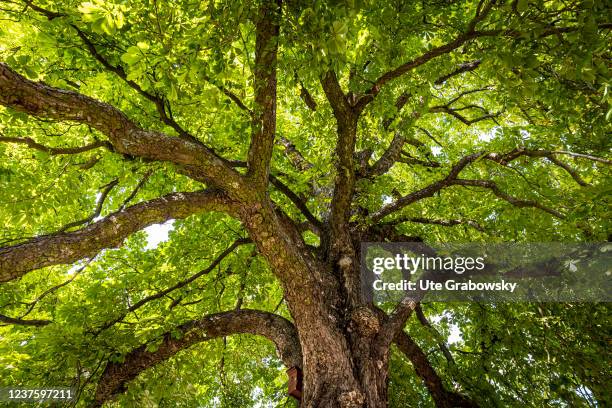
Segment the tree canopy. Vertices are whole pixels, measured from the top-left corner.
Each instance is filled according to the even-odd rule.
[[[605,406],[610,403],[610,309],[606,303],[558,304],[410,303],[374,305],[361,298],[359,276],[359,243],[366,241],[481,242],[596,242],[610,239],[611,13],[609,2],[548,0],[476,1],[185,1],[137,0],[45,1],[0,0],[0,220],[4,226],[0,234],[0,387],[72,386],[78,391],[77,406],[298,406],[287,393],[287,368],[296,367],[304,373],[303,406],[384,407],[426,406]],[[164,227],[170,233],[157,244],[151,241]]]

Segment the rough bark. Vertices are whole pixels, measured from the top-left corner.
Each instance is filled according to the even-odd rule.
[[[409,335],[402,331],[395,336],[394,341],[400,351],[409,358],[417,374],[423,381],[438,408],[469,407],[475,407],[476,405],[466,397],[458,393],[447,390],[444,385],[440,377],[428,360],[426,355],[414,340]]]
[[[174,335],[170,333],[163,334],[161,343],[157,349],[149,351],[147,343],[125,355],[124,362],[119,363],[109,362],[106,367],[98,383],[94,406],[100,406],[111,397],[125,390],[126,384],[145,370],[168,359],[180,351],[200,342],[232,334],[245,333],[262,336],[270,340],[275,344],[279,356],[286,365],[300,367],[302,359],[300,347],[297,337],[295,328],[291,322],[275,314],[261,311],[244,309],[213,314],[195,321],[189,322],[177,327]]]
[[[357,137],[357,127],[359,114],[352,105],[352,95],[345,95],[334,72],[329,70],[322,79],[321,83],[332,109],[337,125],[337,140],[335,150],[336,157],[334,187],[328,223],[323,235],[324,256],[332,272],[341,283],[343,304],[338,306],[347,310],[360,304],[360,287],[356,273],[357,256],[349,223],[351,214],[351,207],[355,191],[356,172],[354,154]]]
[[[276,76],[278,41],[280,26],[280,1],[265,0],[256,21],[256,34],[254,80],[255,102],[252,121],[252,134],[248,157],[249,176],[260,189],[265,189],[270,169],[270,162],[276,129],[276,86],[277,80]]]
[[[173,193],[160,198],[133,205],[110,215],[77,231],[41,236],[11,247],[0,248],[0,283],[16,279],[30,271],[52,265],[67,264],[96,255],[100,250],[119,246],[125,238],[151,224],[162,223],[170,219],[184,218],[201,211],[230,211],[232,203],[225,194],[213,190],[188,193]]]
[[[303,363],[304,382],[303,407],[329,406],[330,401],[338,401],[339,396],[343,395],[350,400],[353,391],[360,389],[354,377],[350,350],[345,336],[341,328],[342,316],[335,303],[339,298],[339,285],[324,264],[311,255],[294,226],[283,223],[270,205],[259,203],[249,208],[241,208],[239,216],[259,250],[265,257],[284,288],[285,298],[298,330],[300,342],[304,354]],[[352,407],[349,400],[345,406]]]
[[[277,56],[282,13],[280,2],[265,0],[254,20],[255,28],[254,104],[252,110],[227,88],[219,87],[251,120],[251,141],[246,162],[247,173],[245,177],[228,162],[185,131],[166,112],[163,99],[143,91],[136,82],[128,80],[123,67],[111,65],[99,52],[89,36],[73,25],[92,56],[108,71],[113,72],[145,98],[156,104],[161,121],[175,130],[179,138],[142,128],[118,109],[87,96],[28,80],[0,62],[0,104],[36,117],[87,124],[109,139],[79,148],[49,148],[28,138],[0,137],[0,142],[19,143],[54,154],[77,154],[101,146],[120,154],[173,163],[182,173],[219,190],[175,194],[127,207],[79,230],[42,237],[0,250],[0,282],[16,279],[31,270],[90,257],[102,249],[119,245],[126,236],[151,224],[186,217],[199,211],[219,210],[237,217],[281,284],[294,324],[268,312],[241,310],[216,314],[178,326],[180,338],[165,334],[157,351],[147,350],[146,344],[126,354],[124,363],[108,363],[100,379],[95,399],[98,405],[125,389],[128,382],[146,369],[201,341],[237,333],[249,333],[266,337],[274,342],[284,363],[289,367],[302,367],[304,378],[302,407],[386,408],[390,343],[394,341],[409,358],[438,407],[473,406],[471,400],[447,389],[423,352],[402,329],[417,304],[412,301],[401,302],[389,317],[361,298],[358,264],[360,240],[368,235],[383,239],[403,238],[386,225],[358,226],[350,218],[359,209],[354,200],[357,175],[355,155],[359,116],[386,85],[442,55],[452,52],[476,38],[503,35],[512,37],[521,33],[499,30],[477,31],[477,25],[486,17],[496,2],[480,2],[476,15],[454,39],[381,74],[364,94],[344,93],[336,73],[329,70],[320,81],[336,121],[335,174],[333,195],[326,221],[321,222],[293,192],[274,177],[270,182],[293,202],[322,238],[318,253],[304,243],[298,226],[273,203],[267,193],[276,128]],[[536,207],[558,217],[563,215],[534,201],[517,199],[500,190],[492,180],[461,180],[458,175],[467,165],[481,158],[504,164],[520,156],[545,157],[569,173],[580,185],[587,185],[575,171],[552,155],[566,154],[610,164],[608,160],[569,152],[522,151],[501,155],[478,153],[464,157],[451,167],[447,177],[404,196],[369,215],[366,223],[376,224],[385,217],[451,186],[482,187],[516,207]],[[365,178],[386,174],[401,157],[403,144],[423,144],[398,132],[380,159],[368,167],[371,152],[361,155]],[[480,60],[463,64],[434,82],[438,86],[456,76],[479,68]],[[309,165],[290,142],[281,140],[299,170]],[[206,274],[206,269],[143,301],[153,300]],[[457,226],[462,220],[431,220],[414,216],[407,221]],[[0,315],[0,320],[14,324],[45,325],[47,321],[15,319]],[[28,2],[29,7],[50,19],[63,18],[61,13],[48,12]],[[319,107],[302,85],[302,97],[313,111]],[[543,32],[540,36],[555,35],[576,29],[558,27]],[[402,93],[395,103],[399,112],[411,95]],[[386,118],[382,125],[386,131],[393,121]],[[437,108],[458,115],[448,105]],[[431,161],[431,167],[443,167]],[[425,164],[415,158],[412,163]]]
[[[242,177],[236,172],[221,158],[204,146],[158,132],[144,130],[132,121],[122,112],[112,106],[76,92],[51,87],[45,84],[28,80],[11,69],[5,63],[0,63],[0,104],[25,113],[42,118],[76,122],[88,125],[106,135],[114,150],[119,153],[152,160],[166,161],[191,168],[191,175],[200,181],[214,184],[236,194],[240,192],[243,185]]]

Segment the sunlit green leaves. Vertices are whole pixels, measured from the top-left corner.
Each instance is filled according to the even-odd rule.
[[[364,222],[386,203],[442,179],[461,156],[479,151],[506,152],[519,148],[573,151],[609,158],[611,103],[609,52],[608,6],[603,2],[518,1],[501,2],[477,29],[498,30],[506,34],[475,39],[449,54],[444,54],[388,84],[362,114],[358,126],[357,155],[371,150],[370,165],[382,156],[397,132],[412,139],[403,149],[406,155],[386,175],[358,180],[352,223]],[[252,119],[224,90],[253,109],[254,18],[258,5],[254,2],[123,1],[39,1],[33,3],[62,14],[50,19],[23,5],[3,2],[0,32],[0,60],[29,78],[93,97],[117,107],[142,127],[176,136],[176,130],[159,120],[159,107],[123,80],[120,75],[161,100],[164,112],[221,156],[237,164],[246,158]],[[167,240],[151,249],[146,231],[134,234],[117,248],[105,250],[72,281],[42,298],[25,318],[54,320],[48,327],[0,326],[0,384],[85,384],[82,405],[90,404],[102,362],[121,361],[130,350],[143,344],[154,351],[164,331],[178,336],[175,326],[203,315],[242,306],[288,314],[280,285],[252,244],[241,246],[206,275],[129,313],[129,307],[203,270],[245,232],[236,220],[216,212],[174,221]],[[288,139],[309,165],[296,166],[289,149],[280,143],[274,146],[271,171],[300,197],[315,216],[327,219],[335,175],[336,121],[320,85],[321,74],[334,68],[342,87],[355,102],[381,75],[460,35],[475,14],[481,1],[457,2],[402,2],[368,1],[284,3],[278,67],[277,139]],[[448,387],[456,387],[480,399],[481,405],[522,406],[576,405],[589,399],[579,394],[582,386],[600,398],[606,394],[608,310],[605,305],[437,305],[424,308],[440,336],[411,320],[407,328],[428,356]],[[561,221],[535,208],[518,208],[483,189],[453,186],[408,207],[398,215],[414,218],[475,220],[484,227],[482,231],[465,224],[446,226],[404,222],[397,232],[435,242],[504,241],[571,241],[607,239],[610,229],[610,167],[571,156],[558,156],[590,185],[581,188],[566,170],[542,158],[522,158],[506,165],[479,159],[460,174],[465,178],[494,180],[504,192],[524,200],[533,200],[556,208],[567,216]],[[67,156],[53,156],[18,144],[0,143],[0,247],[55,230],[92,214],[101,188],[112,180],[119,180],[102,207],[101,218],[127,205],[170,193],[205,188],[170,165],[143,161],[103,149]],[[246,335],[202,343],[143,373],[112,406],[287,406],[284,371],[270,343]],[[106,137],[85,126],[41,120],[1,108],[0,133],[12,137],[28,137],[50,147],[81,146]],[[71,265],[44,268],[0,289],[0,313],[21,317],[41,294],[75,276]],[[434,405],[408,361],[394,351],[391,361],[390,405]],[[435,109],[466,91],[484,89],[461,97],[452,106],[468,119],[475,119],[487,112],[497,116],[467,125],[453,115]],[[281,210],[300,222],[305,219],[284,194],[271,187],[270,196]],[[456,364],[446,361],[437,343],[459,329],[462,338],[449,346]],[[463,64],[480,60],[479,69],[436,82]],[[100,62],[77,34],[74,25],[86,34],[110,69]],[[299,95],[305,88],[317,104],[316,112],[309,109]],[[317,247],[322,239],[313,231],[304,232],[306,243]],[[404,93],[411,96],[400,110],[395,101]],[[123,320],[98,333],[100,326],[119,317]]]
[[[140,48],[136,46],[130,46],[124,55],[121,56],[121,60],[129,65],[133,65],[140,61],[144,56],[142,53]]]
[[[78,11],[82,13],[83,21],[90,23],[92,31],[99,34],[106,34],[111,35],[115,34],[117,30],[122,28],[125,23],[124,13],[129,10],[128,6],[121,4],[114,4],[100,0],[94,0],[91,2],[84,2],[78,7]]]

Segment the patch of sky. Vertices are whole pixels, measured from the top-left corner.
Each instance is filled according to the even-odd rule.
[[[144,229],[147,235],[147,244],[144,248],[148,250],[154,249],[158,247],[160,243],[165,242],[169,239],[169,234],[174,228],[174,220],[173,219],[161,224],[154,224],[149,226]]]
[[[452,315],[447,312],[442,313],[442,314],[431,317],[432,323],[437,324],[444,318],[448,319],[449,321],[448,325],[449,329],[449,335],[447,338],[447,344],[457,344],[462,342],[463,338],[462,333],[458,325],[451,323],[449,319],[452,319]]]

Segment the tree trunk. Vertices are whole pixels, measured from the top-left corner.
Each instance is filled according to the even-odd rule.
[[[333,407],[350,408],[387,408],[386,388],[387,378],[386,373],[380,373],[374,378],[364,373],[360,373],[364,380],[357,384],[357,379],[352,372],[341,372],[338,369],[330,367],[330,370],[319,374],[304,375],[304,392],[300,408],[307,408]],[[358,385],[353,387],[349,386],[350,383]]]
[[[387,376],[388,362],[387,353],[381,356],[376,356],[364,341],[355,342],[356,336],[349,332],[344,333],[337,327],[330,326],[313,330],[310,326],[300,331],[298,323],[298,329],[303,352],[303,385],[302,408],[329,407],[354,408],[382,408],[387,407]]]
[[[387,407],[388,347],[381,350],[376,346],[375,337],[381,326],[379,316],[368,306],[346,304],[346,287],[336,280],[335,293],[331,293],[328,287],[322,285],[313,291],[314,297],[313,301],[300,304],[289,302],[289,307],[296,325],[303,354],[303,390],[301,407],[381,408]],[[321,271],[318,275],[339,278],[340,274]]]

